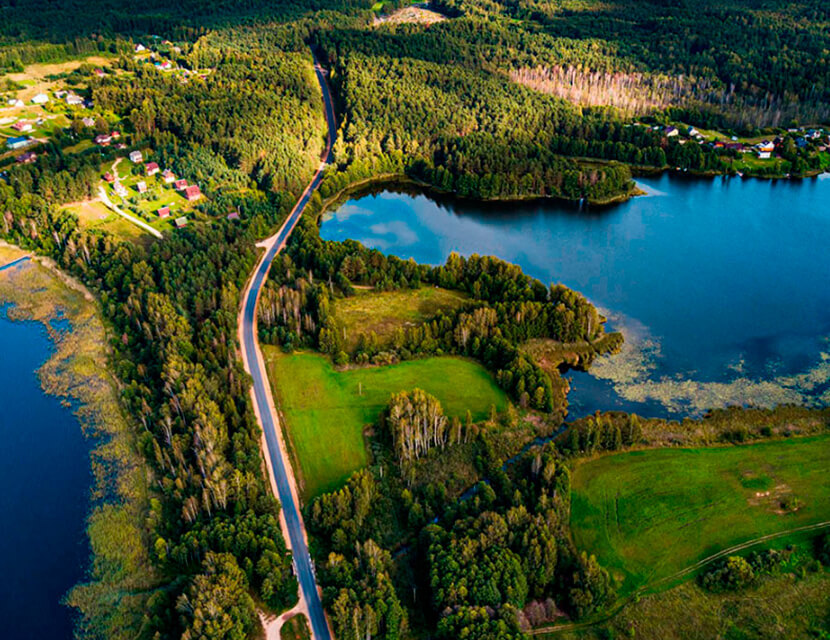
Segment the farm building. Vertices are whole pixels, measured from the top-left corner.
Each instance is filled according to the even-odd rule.
[[[202,197],[199,186],[192,185],[187,187],[184,191],[185,198],[189,201],[193,201],[197,200]]]
[[[26,152],[16,157],[15,159],[18,164],[29,164],[35,161],[37,157],[37,153],[29,151],[31,152]]]
[[[6,147],[13,150],[20,149],[30,145],[33,142],[32,139],[26,136],[19,137],[14,137],[6,139]]]

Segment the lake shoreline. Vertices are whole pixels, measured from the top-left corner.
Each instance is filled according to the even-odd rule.
[[[143,479],[133,454],[137,455],[135,439],[118,399],[119,387],[110,369],[111,355],[108,332],[102,320],[97,300],[85,286],[64,272],[50,259],[36,255],[4,242],[0,246],[0,265],[24,257],[31,257],[0,273],[0,303],[5,305],[7,320],[14,323],[35,323],[44,329],[53,348],[36,373],[43,394],[58,398],[63,406],[69,408],[85,442],[86,456],[77,462],[87,477],[82,520],[77,523],[83,532],[81,539],[71,541],[67,546],[84,545],[86,558],[77,580],[84,581],[95,577],[96,551],[102,544],[92,533],[92,522],[102,523],[102,512],[115,503],[133,510],[137,523],[143,510]],[[70,583],[62,587],[66,590],[58,604],[64,607],[77,607],[77,586]],[[70,628],[77,615],[69,609],[65,609]]]
[[[765,175],[751,173],[681,170],[667,165],[659,168],[642,165],[627,165],[631,171],[634,184],[630,189],[604,198],[576,200],[559,196],[548,196],[536,195],[484,198],[460,195],[455,192],[441,189],[430,183],[405,173],[385,173],[360,179],[346,185],[336,193],[323,200],[318,207],[315,215],[318,220],[350,199],[355,199],[382,189],[386,186],[403,185],[420,189],[425,193],[469,203],[485,205],[530,204],[550,202],[573,206],[578,208],[589,207],[597,209],[609,208],[628,202],[637,197],[650,195],[639,187],[636,178],[647,177],[659,177],[665,175],[703,180],[714,180],[720,177],[724,179],[751,179],[769,182],[784,181],[796,182],[816,179],[828,171],[820,170],[813,170],[802,176],[794,176],[789,174]],[[611,161],[587,158],[583,160],[598,164],[610,164]]]

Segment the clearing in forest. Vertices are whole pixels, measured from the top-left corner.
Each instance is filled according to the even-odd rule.
[[[623,582],[623,594],[673,574],[721,550],[772,533],[830,520],[830,435],[737,446],[690,449],[658,449],[607,455],[578,464],[573,473],[571,529],[577,548],[596,555],[601,564]]]
[[[329,359],[319,354],[309,353],[284,354],[278,348],[264,346],[263,351],[279,409],[286,420],[286,430],[292,455],[299,464],[301,491],[306,500],[336,488],[353,472],[366,465],[368,461],[364,440],[364,427],[375,424],[394,393],[418,387],[440,399],[446,415],[463,417],[469,408],[475,420],[485,419],[492,404],[501,412],[507,407],[507,397],[484,368],[475,362],[453,357],[439,357],[408,361],[389,366],[357,368],[343,371],[336,371]]]
[[[423,323],[442,311],[459,308],[468,299],[464,293],[435,287],[422,287],[417,289],[383,292],[357,290],[356,295],[335,300],[335,315],[338,326],[345,334],[345,342],[348,351],[352,351],[357,345],[360,335],[368,336],[372,331],[376,334],[381,345],[391,340],[397,329],[403,329]]]

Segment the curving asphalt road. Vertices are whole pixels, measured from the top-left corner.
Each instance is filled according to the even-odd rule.
[[[325,617],[307,544],[300,509],[292,485],[289,460],[285,457],[278,433],[279,425],[272,408],[273,402],[263,361],[257,340],[256,311],[259,295],[273,260],[282,249],[288,237],[296,225],[313,193],[322,180],[325,163],[332,161],[332,149],[336,136],[337,127],[331,98],[324,71],[315,57],[314,61],[315,71],[323,94],[328,131],[328,142],[319,169],[279,231],[263,243],[267,251],[258,264],[245,294],[240,319],[240,333],[243,359],[246,370],[252,375],[254,400],[267,445],[266,454],[270,460],[277,486],[278,494],[289,535],[295,570],[300,586],[301,594],[307,605],[312,631],[312,637],[316,640],[331,640],[331,634]]]

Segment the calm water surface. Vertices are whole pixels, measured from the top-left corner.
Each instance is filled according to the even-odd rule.
[[[666,175],[640,182],[650,194],[609,209],[584,211],[557,203],[483,205],[417,194],[387,191],[353,199],[325,218],[320,232],[325,239],[355,239],[385,252],[433,264],[443,263],[449,252],[491,254],[522,266],[527,273],[546,282],[561,282],[583,293],[609,317],[609,325],[624,332],[628,341],[623,354],[600,361],[588,375],[573,374],[572,414],[619,407],[659,416],[733,403],[769,405],[784,402],[830,405],[830,250],[830,175],[813,180],[776,182],[738,179],[688,180]]]
[[[0,488],[0,610],[0,636],[5,640],[31,640],[45,638],[68,640],[72,637],[71,612],[59,603],[63,596],[82,576],[89,552],[84,529],[90,488],[89,446],[73,413],[56,398],[43,393],[35,371],[50,357],[53,347],[43,326],[34,322],[13,322],[8,319],[4,308],[0,306]]]

